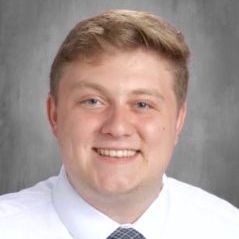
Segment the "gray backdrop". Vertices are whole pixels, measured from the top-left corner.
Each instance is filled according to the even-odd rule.
[[[60,165],[60,161],[55,141],[48,126],[45,107],[45,102],[48,91],[48,78],[50,66],[57,49],[68,31],[81,19],[111,8],[124,8],[150,11],[163,17],[183,31],[192,50],[191,63],[191,77],[189,98],[189,110],[185,128],[168,174],[185,181],[201,187],[227,200],[239,207],[239,95],[239,66],[238,62],[239,50],[239,1],[235,0],[154,0],[150,1],[140,0],[117,1],[107,0],[68,0],[62,1],[46,0],[42,1],[32,0],[0,0],[0,193],[10,192],[29,186],[58,172]]]

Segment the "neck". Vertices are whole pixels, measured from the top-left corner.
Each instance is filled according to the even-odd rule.
[[[117,194],[118,195],[93,195],[89,193],[81,195],[84,199],[86,201],[92,206],[101,212],[120,224],[130,224],[135,222],[148,208],[158,196],[160,192],[162,187],[159,185],[156,186],[158,187],[153,190],[149,190],[147,187],[147,190],[140,190],[121,195]]]

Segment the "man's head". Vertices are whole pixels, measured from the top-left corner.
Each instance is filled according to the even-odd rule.
[[[102,55],[112,53],[116,50],[119,51],[127,51],[139,48],[151,50],[157,54],[170,62],[175,79],[174,86],[175,93],[179,108],[186,99],[188,83],[188,72],[187,63],[189,55],[189,50],[185,42],[182,34],[173,27],[158,17],[146,12],[140,12],[125,10],[113,10],[91,18],[82,21],[75,26],[66,38],[59,50],[52,65],[50,77],[50,92],[56,101],[58,93],[58,87],[62,72],[65,66],[75,61],[88,61],[96,59]]]
[[[81,196],[99,209],[99,198],[103,199],[101,203],[110,198],[118,200],[121,196],[140,200],[150,201],[159,193],[162,177],[168,165],[179,134],[183,126],[186,110],[185,102],[188,77],[187,65],[186,65],[189,52],[181,34],[173,28],[156,17],[147,13],[117,10],[108,12],[93,18],[80,22],[69,34],[60,49],[53,64],[51,74],[51,90],[48,102],[48,113],[51,126],[60,146],[64,166],[71,182]]]

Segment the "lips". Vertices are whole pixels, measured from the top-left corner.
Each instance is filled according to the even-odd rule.
[[[105,157],[120,158],[127,158],[135,156],[138,152],[138,150],[130,149],[113,149],[99,148],[95,148],[95,151],[100,155]]]

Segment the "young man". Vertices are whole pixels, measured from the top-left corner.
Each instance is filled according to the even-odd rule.
[[[188,78],[187,64],[189,51],[181,33],[157,17],[148,13],[122,10],[112,10],[81,22],[70,32],[60,48],[52,66],[50,78],[50,94],[47,102],[49,121],[60,148],[63,166],[59,176],[49,179],[21,192],[2,196],[0,206],[0,234],[4,238],[78,238],[82,239],[131,238],[145,238],[149,239],[164,238],[239,238],[239,211],[228,203],[199,189],[169,178],[164,175],[183,126],[186,110],[186,101]]]

